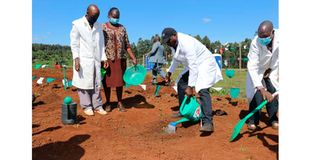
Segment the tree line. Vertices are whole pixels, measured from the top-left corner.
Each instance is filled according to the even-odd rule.
[[[212,42],[207,36],[202,37],[198,35],[193,36],[202,43],[213,53],[222,53],[223,64],[226,60],[228,64],[227,68],[237,68],[239,65],[239,61],[240,50],[241,48],[242,65],[243,69],[246,65],[247,55],[250,47],[251,39],[247,38],[240,42],[234,42],[226,44],[222,44],[220,41],[216,41]],[[64,64],[68,65],[72,65],[72,55],[70,47],[71,46],[42,44],[34,43],[32,46],[32,63],[42,63],[46,62],[51,64],[56,63]],[[131,43],[131,47],[137,58],[140,59],[147,53],[151,50],[153,42],[153,36],[149,39],[145,39],[139,38],[138,43]],[[170,48],[164,44],[166,57],[169,62],[172,60],[172,52]]]

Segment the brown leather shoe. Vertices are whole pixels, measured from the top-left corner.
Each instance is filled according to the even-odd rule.
[[[121,102],[120,103],[119,101],[117,106],[119,111],[122,112],[126,112],[127,111]]]

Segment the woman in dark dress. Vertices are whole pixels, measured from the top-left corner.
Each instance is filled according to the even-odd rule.
[[[116,87],[116,91],[118,103],[117,106],[120,112],[125,112],[126,110],[122,103],[122,95],[124,83],[123,79],[123,75],[126,69],[126,65],[127,53],[131,59],[134,65],[136,65],[137,61],[135,56],[131,49],[131,48],[126,30],[123,25],[119,24],[120,12],[118,8],[113,7],[109,10],[108,15],[109,21],[103,25],[103,30],[105,42],[105,53],[107,57],[108,66],[106,76],[104,77],[103,82],[104,90],[106,98],[106,111],[111,111],[110,98],[111,91],[111,87]]]

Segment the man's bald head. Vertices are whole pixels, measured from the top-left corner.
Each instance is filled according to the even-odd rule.
[[[94,4],[90,4],[87,8],[87,15],[98,15],[99,17],[100,12],[99,8]]]
[[[100,14],[99,8],[94,4],[90,4],[87,8],[87,10],[86,17],[88,21],[90,24],[91,25],[93,25],[97,20]]]
[[[273,30],[273,25],[271,21],[267,20],[265,21],[264,21],[259,25],[258,32],[258,36],[261,38],[265,38],[270,36]]]

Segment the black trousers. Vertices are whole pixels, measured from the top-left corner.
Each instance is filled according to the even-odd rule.
[[[207,123],[211,123],[211,125],[213,120],[212,115],[212,105],[211,96],[208,88],[205,89],[201,89],[199,92],[201,109],[203,114],[202,118],[202,122],[203,124]],[[188,82],[189,72],[188,70],[185,74],[183,74],[177,85],[178,95],[179,102],[179,106],[181,106],[181,104],[184,98],[185,94],[185,90],[188,86]]]
[[[278,111],[278,98],[274,98],[273,101],[266,104],[266,107],[269,118],[268,122],[269,126],[273,121],[278,121],[277,113]],[[250,101],[249,110],[251,112],[253,110],[264,101],[263,98],[263,97],[260,91],[257,91],[254,96],[251,102]],[[261,111],[257,111],[253,116],[248,119],[248,123],[258,125],[261,115]],[[269,78],[265,78],[261,81],[264,81],[266,85],[267,91],[271,93],[272,94],[276,92],[276,90],[272,84],[270,79]]]
[[[163,78],[165,78],[166,74],[162,69],[163,64],[161,63],[154,63],[154,65],[152,69],[152,73],[153,79],[156,79],[158,74]]]

